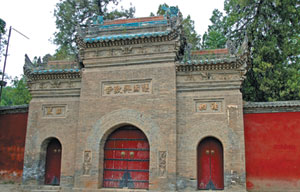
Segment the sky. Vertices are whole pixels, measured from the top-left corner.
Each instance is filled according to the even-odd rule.
[[[23,75],[24,55],[27,54],[32,61],[35,56],[43,56],[49,53],[54,54],[57,47],[51,42],[51,38],[53,38],[53,34],[56,30],[55,21],[53,14],[55,6],[60,0],[28,0],[24,1],[18,0],[2,0],[0,8],[0,18],[6,22],[7,30],[11,25],[13,29],[11,35],[6,66],[5,73],[12,77]],[[144,0],[122,0],[119,6],[123,6],[124,8],[128,8],[131,2],[136,9],[135,17],[145,17],[149,16],[151,12],[156,13],[159,5],[165,3],[171,6],[178,6],[184,17],[190,15],[191,19],[195,21],[195,28],[198,34],[203,35],[211,23],[209,19],[211,17],[213,9],[218,9],[222,12],[223,8],[224,0],[211,0],[207,1],[201,0],[152,0],[148,1]],[[4,56],[2,56],[0,63],[1,72],[4,64]],[[17,32],[15,30],[20,32],[30,39],[25,38]]]

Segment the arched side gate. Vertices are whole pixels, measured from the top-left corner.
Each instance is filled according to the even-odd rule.
[[[49,141],[46,152],[46,156],[45,173],[45,184],[48,185],[58,185],[60,184],[61,164],[61,158],[62,150],[61,143],[56,139],[54,138]]]
[[[224,185],[223,156],[223,149],[222,145],[220,141],[212,137],[208,137],[204,139],[203,139],[198,146],[197,152],[198,154],[198,164],[198,189],[209,190],[209,189],[213,190],[217,190],[224,189]]]
[[[148,189],[149,185],[149,144],[147,139],[145,135],[142,131],[137,128],[133,126],[125,126],[118,129],[111,134],[108,138],[105,144],[104,151],[104,166],[103,187],[112,188],[123,188],[125,187],[135,189]]]

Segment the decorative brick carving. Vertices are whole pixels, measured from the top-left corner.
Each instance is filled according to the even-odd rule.
[[[152,92],[152,81],[150,80],[132,80],[134,81],[130,81],[110,82],[103,82],[102,85],[102,95],[105,96],[127,95],[149,94]]]
[[[84,151],[84,155],[83,170],[83,175],[90,175],[91,163],[92,156],[91,151]]]
[[[238,185],[240,181],[240,177],[238,175],[237,171],[231,170],[230,175],[230,179],[231,177],[230,181],[231,185]]]
[[[66,113],[66,105],[43,105],[43,116],[46,117],[64,117]]]
[[[125,47],[121,47],[122,53],[124,54],[128,54],[132,53],[132,46],[127,47],[129,46]]]
[[[59,88],[61,84],[61,81],[57,80],[52,80],[51,82],[50,80],[51,88]]]
[[[39,83],[39,88],[41,89],[45,89],[46,87],[46,83],[42,82]]]
[[[165,151],[159,151],[159,177],[166,177],[166,172],[167,156],[167,152]]]

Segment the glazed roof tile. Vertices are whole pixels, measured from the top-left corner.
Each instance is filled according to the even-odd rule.
[[[300,107],[300,100],[293,100],[289,101],[283,101],[267,102],[247,102],[244,104],[244,108],[268,108],[285,107]]]
[[[24,104],[24,105],[7,106],[0,106],[0,114],[7,114],[22,113],[27,113],[28,111],[29,104],[28,106],[28,104]]]
[[[34,74],[52,74],[65,73],[69,73],[80,72],[80,69],[46,69],[40,70],[36,69],[31,72]]]
[[[236,57],[229,54],[228,49],[213,49],[211,50],[203,50],[191,51],[190,56],[188,56],[184,59],[182,60],[180,64],[188,64],[186,65],[193,64],[197,65],[206,64],[212,64],[229,63],[236,62]]]
[[[109,20],[103,21],[103,25],[107,25],[120,24],[132,23],[143,22],[155,21],[166,20],[165,18],[166,17],[162,15],[160,16],[147,17],[133,18],[123,19]]]
[[[236,60],[236,58],[232,57],[234,58],[229,58],[223,57],[225,58],[200,58],[194,59],[183,61],[179,64],[186,64],[188,65],[193,64],[197,65],[212,64],[229,63],[235,62]]]
[[[120,40],[133,39],[143,38],[156,37],[160,37],[166,35],[167,35],[172,31],[167,30],[166,31],[152,32],[139,33],[125,34],[112,35],[108,35],[93,37],[84,38],[84,42],[87,43],[92,43],[108,41]]]
[[[125,23],[115,24],[105,25],[101,25],[100,24],[99,29],[106,30],[110,30],[116,28],[131,28],[142,27],[154,25],[166,25],[168,23],[167,20],[162,20],[158,21],[151,21],[141,22]]]
[[[77,41],[78,45],[90,44],[94,43],[103,42],[109,42],[119,40],[131,40],[147,38],[154,37],[161,37],[169,35],[175,30],[179,28],[178,22],[182,18],[177,15],[171,17],[166,15],[164,16],[144,17],[140,18],[120,19],[108,21],[104,21],[102,16],[95,17],[93,24],[82,28],[78,28],[78,37]]]

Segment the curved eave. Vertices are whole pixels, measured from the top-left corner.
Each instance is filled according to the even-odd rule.
[[[268,108],[285,107],[300,107],[300,100],[294,100],[290,101],[285,101],[269,102],[247,102],[244,104],[244,108]]]
[[[217,70],[229,70],[236,69],[239,67],[236,61],[236,59],[232,59],[226,60],[222,59],[224,60],[192,60],[182,63],[177,63],[176,66],[176,71],[179,72],[198,71]]]
[[[31,74],[53,74],[68,73],[80,72],[80,69],[51,69],[39,70],[36,69],[32,70]]]
[[[300,101],[298,100],[294,100],[292,101],[285,101],[267,102],[247,102],[243,105],[243,109],[244,113],[269,113],[288,112],[299,112],[300,110]]]
[[[202,59],[188,60],[184,62],[181,62],[180,65],[192,65],[190,64],[196,65],[213,64],[217,64],[232,63],[236,62],[236,58],[218,58],[214,59]]]
[[[81,70],[79,69],[56,69],[42,70],[38,70],[34,69],[30,71],[28,71],[25,73],[26,77],[30,79],[30,80],[34,80],[51,79],[66,79],[81,78]]]
[[[168,30],[168,31],[158,32],[136,33],[138,34],[124,34],[114,35],[104,36],[92,37],[84,38],[83,41],[85,43],[92,43],[105,42],[121,40],[126,40],[141,39],[155,37],[161,37],[169,35],[172,32]]]

